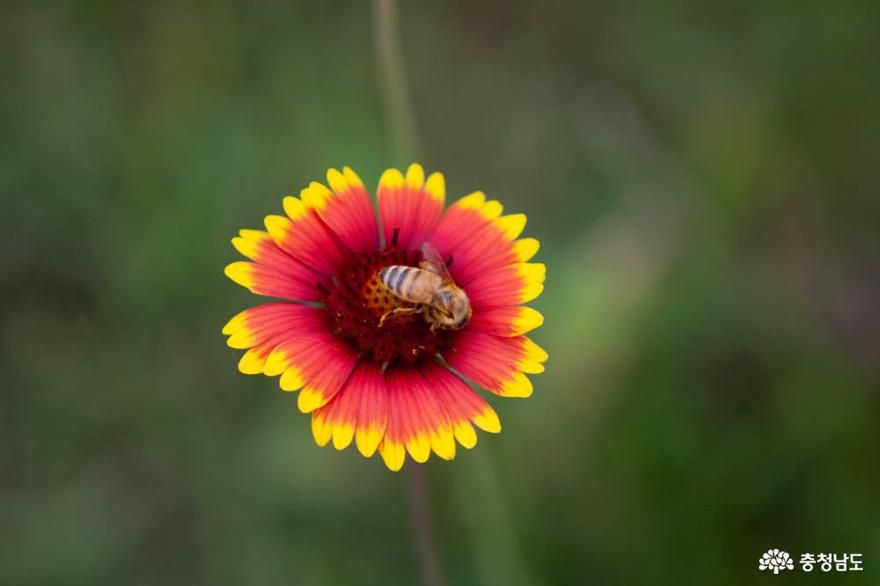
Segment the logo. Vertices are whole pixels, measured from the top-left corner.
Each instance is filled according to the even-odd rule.
[[[787,552],[775,548],[767,551],[759,560],[759,568],[761,571],[768,570],[772,570],[775,575],[781,571],[788,570],[793,570],[793,562]]]
[[[816,567],[824,573],[828,573],[833,570],[837,572],[860,572],[864,570],[863,566],[862,553],[847,553],[843,554],[833,553],[802,553],[798,562],[803,572],[811,573]],[[794,561],[788,552],[776,548],[766,551],[758,561],[758,568],[762,571],[769,570],[776,574],[782,571],[794,569]]]

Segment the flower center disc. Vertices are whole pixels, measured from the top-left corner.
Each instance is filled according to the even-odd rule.
[[[422,253],[391,245],[379,252],[366,252],[355,254],[352,263],[343,269],[335,280],[328,285],[325,302],[334,331],[347,340],[357,349],[359,358],[383,365],[399,360],[411,363],[433,357],[437,352],[449,347],[455,331],[437,329],[433,332],[421,313],[389,316],[379,327],[382,316],[398,308],[411,308],[415,305],[399,298],[389,291],[379,279],[378,274],[384,267],[395,265],[418,266]]]

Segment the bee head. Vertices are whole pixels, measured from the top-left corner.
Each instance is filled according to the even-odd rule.
[[[465,326],[471,320],[472,311],[468,296],[462,289],[457,289],[453,295],[450,304],[450,311],[454,321],[453,326],[456,330]]]
[[[468,296],[462,289],[457,288],[445,290],[441,293],[442,307],[437,318],[442,327],[453,329],[460,329],[468,323],[471,317],[472,311]]]
[[[429,311],[432,322],[439,327],[447,329],[462,329],[469,321],[472,314],[471,306],[467,294],[460,288],[454,286],[445,288],[438,292]]]

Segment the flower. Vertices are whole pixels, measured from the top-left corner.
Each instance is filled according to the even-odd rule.
[[[318,182],[283,200],[284,214],[265,217],[265,230],[241,230],[231,243],[252,262],[239,261],[226,266],[226,275],[255,294],[283,299],[249,308],[232,318],[223,329],[230,347],[247,350],[238,364],[241,373],[279,376],[284,391],[299,391],[298,409],[311,415],[315,442],[342,450],[354,440],[360,452],[368,458],[378,450],[389,469],[400,470],[407,451],[415,462],[425,462],[432,451],[443,459],[453,459],[457,442],[468,449],[478,441],[472,424],[492,434],[501,431],[497,413],[464,379],[504,397],[528,397],[534,389],[526,374],[541,373],[548,354],[523,334],[543,324],[542,314],[522,304],[536,298],[543,290],[545,265],[529,262],[540,246],[534,238],[517,239],[527,222],[523,214],[502,215],[502,205],[477,191],[460,199],[444,212],[445,182],[443,175],[435,172],[426,179],[421,165],[412,164],[405,175],[395,168],[382,173],[377,194],[380,231],[370,196],[359,177],[348,167],[327,171],[328,187]],[[420,266],[422,243],[430,242],[446,263],[454,283],[467,293],[473,317],[460,329],[434,328],[422,314],[384,316],[396,308],[412,307],[384,287],[378,273],[389,265]]]

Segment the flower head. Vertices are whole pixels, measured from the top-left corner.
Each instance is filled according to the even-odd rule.
[[[469,449],[477,443],[473,425],[492,433],[501,431],[497,414],[466,380],[500,396],[527,397],[533,392],[527,374],[542,373],[547,354],[523,334],[543,324],[543,316],[524,304],[538,296],[544,287],[545,265],[528,262],[538,250],[538,240],[518,237],[527,222],[523,214],[502,215],[502,205],[478,192],[463,197],[444,211],[445,180],[439,172],[425,178],[422,167],[413,163],[405,174],[390,168],[381,177],[377,193],[379,224],[370,197],[359,177],[349,168],[327,172],[328,187],[318,182],[283,200],[284,214],[265,217],[266,231],[243,230],[231,242],[251,262],[233,262],[224,271],[231,279],[256,294],[283,299],[249,308],[232,318],[223,329],[230,347],[247,350],[238,364],[241,373],[279,376],[284,391],[297,391],[300,411],[312,414],[312,428],[316,443],[343,449],[354,440],[360,452],[368,458],[378,450],[389,469],[400,470],[407,452],[417,462],[425,462],[432,451],[444,460],[455,457],[456,442]],[[459,302],[471,305],[466,317],[458,306],[455,320],[444,302],[460,289]],[[427,254],[436,254],[441,261],[430,263]]]

